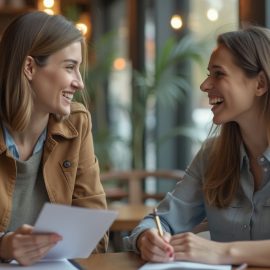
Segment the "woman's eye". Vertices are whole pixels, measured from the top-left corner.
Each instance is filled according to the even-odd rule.
[[[215,71],[214,74],[215,77],[219,77],[225,74],[220,71]]]
[[[217,78],[224,75],[224,73],[220,71],[213,71],[215,72],[207,73],[207,77],[212,77]]]
[[[74,69],[74,66],[67,66],[66,69],[71,71],[72,70]]]

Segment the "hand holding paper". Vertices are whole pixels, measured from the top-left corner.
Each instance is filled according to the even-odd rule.
[[[37,220],[34,228],[34,232],[39,233],[44,233],[53,232],[62,236],[63,240],[50,250],[45,259],[60,259],[64,258],[68,259],[75,258],[85,258],[89,256],[100,240],[109,228],[112,223],[117,216],[117,212],[113,211],[92,209],[68,206],[64,205],[46,203],[43,208]]]

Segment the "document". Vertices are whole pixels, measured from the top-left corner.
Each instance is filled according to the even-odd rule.
[[[197,263],[182,261],[174,261],[176,262],[160,263],[148,263],[142,266],[139,270],[230,270],[232,269],[231,265],[217,265],[207,264]]]
[[[115,219],[117,215],[117,211],[92,209],[56,204],[46,203],[42,209],[34,226],[34,232],[39,233],[45,233],[52,232],[57,233],[63,237],[63,240],[58,242],[56,246],[51,249],[44,259],[49,260],[80,258],[85,258],[89,256],[109,228],[112,223]]]
[[[78,270],[78,268],[74,266],[67,260],[58,260],[56,261],[42,261],[30,266],[20,266],[16,261],[12,262],[9,264],[4,264],[0,263],[0,270],[21,270],[19,269],[28,270]]]

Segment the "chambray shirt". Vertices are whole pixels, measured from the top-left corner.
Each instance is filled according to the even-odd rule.
[[[9,151],[15,159],[19,160],[19,152],[17,147],[12,137],[5,126],[3,124],[4,137],[6,145]],[[37,153],[42,150],[47,133],[47,128],[45,128],[38,140],[33,151],[32,155]]]
[[[204,144],[188,168],[182,180],[178,182],[175,188],[172,192],[167,193],[166,197],[161,201],[157,207],[163,229],[173,235],[179,233],[189,231],[207,217],[210,234],[212,240],[223,242],[247,240],[257,240],[270,239],[270,148],[266,149],[262,156],[258,158],[258,163],[261,167],[263,172],[263,179],[260,188],[254,193],[254,182],[252,174],[250,173],[249,160],[246,152],[243,146],[240,147],[241,162],[240,163],[240,184],[235,198],[227,208],[221,209],[207,205],[204,200],[202,189],[203,176],[206,168],[210,145]],[[136,244],[137,237],[145,230],[156,226],[152,215],[147,215],[132,232],[130,236],[124,238],[124,245],[127,250],[137,251]]]

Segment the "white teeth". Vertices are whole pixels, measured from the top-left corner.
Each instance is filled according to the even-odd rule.
[[[73,94],[65,92],[64,94],[63,92],[63,96],[68,99],[71,100],[73,99]]]
[[[209,98],[209,104],[211,105],[215,105],[223,102],[225,100],[223,98],[217,97],[212,97],[214,98]]]

